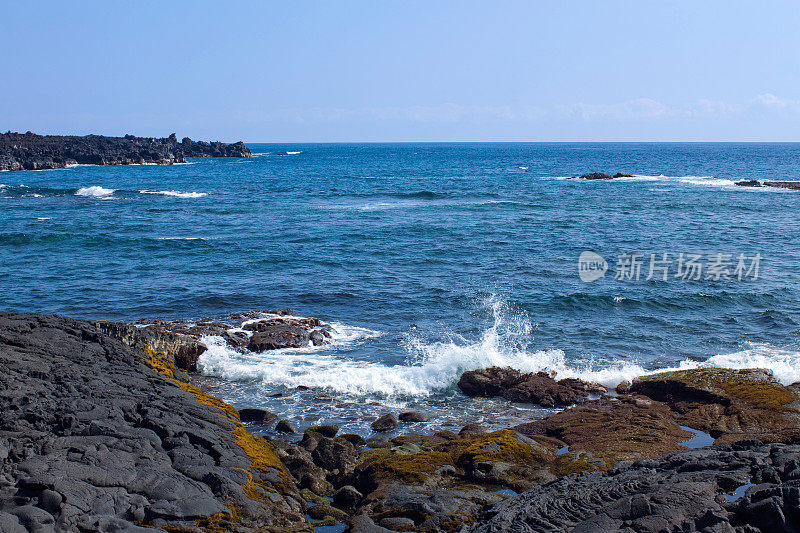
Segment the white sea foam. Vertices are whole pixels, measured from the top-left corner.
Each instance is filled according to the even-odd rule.
[[[182,198],[198,198],[203,197],[209,194],[205,192],[184,192],[172,190],[155,191],[147,190],[140,190],[139,193],[144,194],[160,195],[169,197]]]
[[[347,356],[346,347],[364,342],[380,333],[367,329],[332,323],[337,332],[332,345],[270,351],[259,354],[242,353],[229,349],[221,337],[207,337],[202,340],[210,347],[198,360],[199,368],[205,373],[232,380],[256,380],[292,387],[302,385],[327,389],[346,394],[388,397],[426,396],[454,385],[464,371],[493,366],[510,367],[526,372],[547,371],[558,379],[573,377],[613,387],[623,381],[630,381],[642,375],[672,370],[717,366],[727,368],[763,368],[772,371],[774,376],[784,384],[800,381],[800,352],[760,345],[735,353],[714,356],[703,362],[684,360],[673,367],[653,370],[631,361],[587,361],[580,363],[569,362],[561,349],[537,350],[529,346],[534,327],[527,316],[509,313],[503,301],[493,298],[489,303],[494,315],[493,324],[474,342],[458,336],[442,341],[427,342],[414,336],[408,336],[405,345],[408,355],[406,364],[389,365],[374,361],[360,361]]]
[[[585,181],[616,182],[668,182],[713,187],[721,187],[726,188],[735,186],[735,180],[717,178],[713,176],[695,176],[693,175],[683,176],[647,175],[638,175],[616,178],[612,180],[579,180],[574,177],[564,176],[544,176],[543,179],[563,180],[574,179],[581,182]]]
[[[116,191],[113,189],[104,188],[100,186],[91,186],[79,188],[74,195],[87,197],[106,198],[112,196]]]

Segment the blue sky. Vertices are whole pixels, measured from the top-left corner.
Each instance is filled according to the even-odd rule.
[[[263,141],[800,141],[800,2],[683,1],[665,2],[425,1],[370,1],[324,2],[4,2],[0,10],[0,129],[69,134],[103,133],[165,136],[173,131],[196,138]]]

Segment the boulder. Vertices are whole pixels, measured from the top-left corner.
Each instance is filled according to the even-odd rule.
[[[288,421],[283,419],[276,424],[275,431],[280,433],[293,434],[297,433],[296,427]]]
[[[545,372],[524,374],[514,369],[508,368],[491,367],[486,369],[482,369],[463,373],[458,383],[459,388],[468,396],[502,396],[512,401],[537,404],[546,407],[567,406],[575,403],[593,394],[602,394],[608,390],[603,386],[572,378],[563,379],[558,382]]]
[[[278,420],[278,416],[266,410],[258,408],[243,408],[238,411],[241,422],[251,422],[267,426],[273,424]]]
[[[320,434],[325,437],[331,438],[335,437],[339,430],[339,426],[334,424],[327,424],[323,425],[312,426],[308,428],[308,431],[312,431]]]
[[[403,412],[398,415],[399,421],[406,422],[426,422],[430,420],[429,416],[423,413],[417,412]]]
[[[398,421],[394,414],[389,413],[384,415],[380,417],[371,424],[372,429],[377,432],[385,432],[390,431],[394,429],[398,426]]]

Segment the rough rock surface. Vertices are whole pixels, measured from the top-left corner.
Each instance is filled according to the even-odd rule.
[[[686,451],[656,459],[647,459],[603,473],[593,472],[565,476],[549,484],[510,498],[488,509],[480,522],[469,530],[475,533],[516,532],[616,532],[641,533],[669,531],[759,533],[800,530],[800,446],[776,444],[767,445],[751,441],[735,445]]]
[[[151,163],[160,164],[186,163],[186,157],[235,157],[248,158],[253,156],[250,151],[241,141],[233,144],[198,142],[185,138],[179,143],[174,133],[166,138],[144,138],[127,135],[123,137],[110,137],[94,135],[82,136],[41,136],[29,132],[24,134],[8,132],[0,135],[0,170],[32,170],[62,168],[70,164],[118,165]]]
[[[305,515],[306,506],[272,444],[246,432],[235,409],[189,385],[167,354],[135,349],[103,332],[106,328],[94,322],[41,315],[0,313],[0,480],[0,531],[156,531],[163,530],[296,531],[311,530]]]
[[[797,390],[781,385],[768,371],[755,369],[747,370],[734,370],[718,368],[699,369],[660,373],[637,379],[631,386],[631,391],[668,404],[678,415],[677,419],[681,424],[710,433],[716,439],[715,443],[726,443],[749,439],[758,439],[764,442],[800,443],[800,395]]]
[[[600,385],[581,381],[577,379],[569,378],[556,381],[549,374],[542,372],[526,374],[510,368],[490,367],[490,368],[464,372],[460,378],[458,386],[463,393],[469,396],[481,396],[485,397],[502,396],[512,401],[538,404],[545,407],[564,406],[573,404],[587,397],[591,394],[602,394],[608,390]]]
[[[223,320],[206,319],[195,322],[157,320],[152,322],[142,321],[144,328],[168,332],[197,340],[205,336],[221,336],[230,348],[238,350],[246,349],[253,352],[262,352],[268,350],[328,344],[332,342],[335,331],[330,325],[316,318],[296,317],[290,309],[276,309],[278,310],[253,311],[231,316]]]

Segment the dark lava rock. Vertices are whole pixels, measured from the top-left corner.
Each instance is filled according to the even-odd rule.
[[[426,422],[430,420],[430,417],[423,413],[417,412],[403,412],[398,415],[399,420],[405,422]]]
[[[739,186],[748,187],[760,187],[763,185],[757,180],[745,180],[743,181],[735,182],[735,185]]]
[[[800,181],[769,181],[762,184],[767,187],[782,188],[794,190],[800,190]]]
[[[326,470],[332,471],[336,470],[340,474],[346,474],[351,472],[356,463],[358,454],[354,446],[348,441],[340,437],[336,438],[329,438],[323,437],[319,441],[312,454],[315,464]]]
[[[360,435],[356,434],[341,434],[340,437],[346,440],[355,446],[359,447],[367,444],[366,439]]]
[[[372,429],[377,432],[385,432],[390,431],[394,429],[398,426],[398,421],[394,414],[389,413],[380,417],[371,424]]]
[[[270,425],[274,423],[278,420],[278,416],[266,410],[257,408],[245,408],[238,411],[241,422],[252,422],[264,425]]]
[[[94,135],[80,136],[41,136],[29,132],[24,134],[8,132],[0,135],[0,170],[33,170],[63,168],[70,164],[114,165],[137,164],[170,164],[186,162],[186,157],[234,157],[249,158],[253,156],[250,151],[241,141],[234,144],[195,142],[188,138],[179,143],[174,133],[167,138],[145,138],[128,135],[124,137],[110,137]]]
[[[605,387],[571,378],[556,381],[550,376],[543,372],[531,374],[524,374],[512,368],[491,367],[486,369],[465,372],[461,377],[458,383],[459,388],[468,396],[502,396],[512,401],[538,404],[545,407],[564,406],[570,405],[587,397],[591,394],[601,394],[607,391]]]
[[[282,433],[289,434],[293,434],[297,433],[296,427],[287,420],[280,420],[275,427],[275,431]]]
[[[333,496],[333,502],[336,507],[348,512],[353,512],[363,498],[363,495],[354,487],[350,485],[345,485],[338,490]]]
[[[0,475],[0,531],[119,531],[212,529],[238,531],[256,530],[267,524],[277,530],[308,530],[304,503],[272,444],[265,439],[247,433],[233,407],[210,396],[182,380],[173,360],[164,353],[134,349],[118,338],[107,335],[98,323],[43,315],[0,313]]]
[[[616,177],[609,174],[596,172],[595,173],[591,173],[579,176],[579,179],[594,180],[610,180]]]
[[[634,177],[634,175],[627,173],[618,172],[612,176],[614,177],[612,178],[619,178],[630,177]]]
[[[652,532],[671,531],[694,532],[736,532],[799,531],[800,524],[800,446],[749,442],[741,445],[685,451],[660,458],[643,460],[605,473],[593,472],[566,476],[546,485],[510,498],[487,509],[470,531],[476,533],[498,533],[507,531],[534,532]],[[740,496],[734,490],[754,484]]]
[[[339,430],[339,426],[334,424],[328,424],[324,425],[320,425],[309,427],[307,431],[312,431],[320,434],[325,437],[331,438],[335,437]]]

